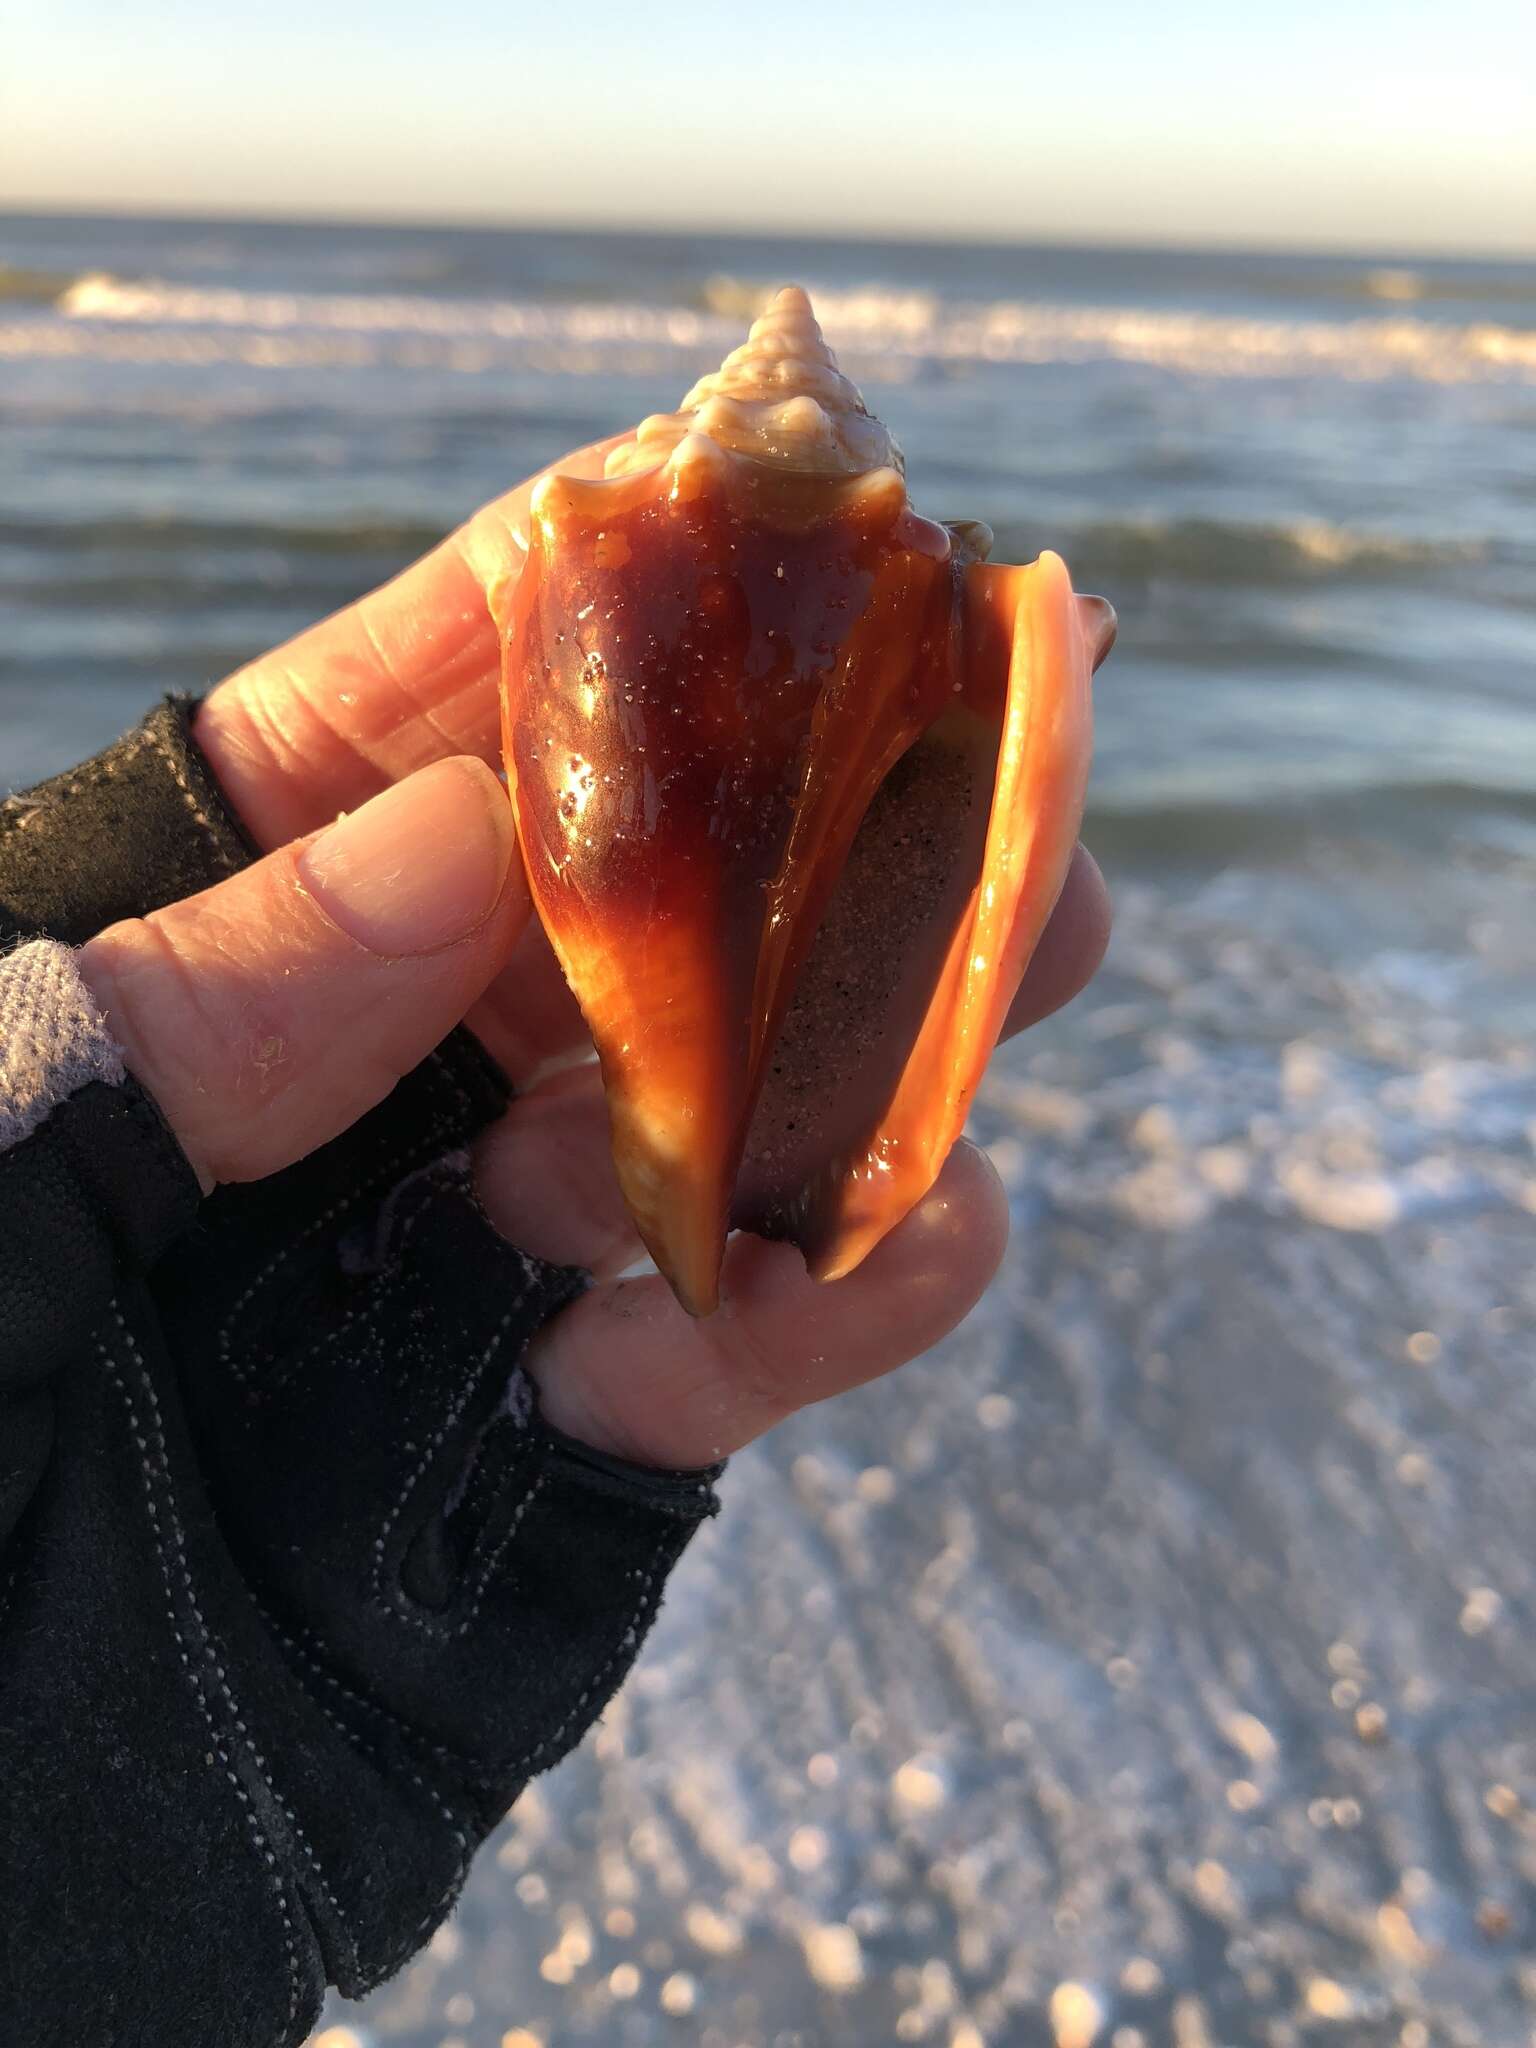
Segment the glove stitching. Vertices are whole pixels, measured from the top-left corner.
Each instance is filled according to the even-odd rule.
[[[171,1519],[181,1562],[181,1573],[186,1596],[204,1636],[204,1654],[212,1669],[233,1726],[270,1795],[289,1823],[296,1846],[301,1850],[335,1922],[335,1931],[351,1961],[354,1977],[362,1974],[354,1941],[341,1908],[325,1876],[324,1870],[296,1815],[280,1793],[255,1743],[227,1680],[225,1668],[215,1653],[213,1635],[197,1605],[179,1522],[172,1507]],[[112,1311],[140,1367],[144,1388],[156,1419],[154,1424],[161,1443],[161,1460],[168,1491],[171,1485],[160,1424],[158,1399],[119,1309],[114,1305]]]
[[[474,1851],[466,1840],[461,1859],[450,1882],[412,1930],[405,1942],[396,1949],[379,1971],[375,1982],[382,1982],[415,1952],[423,1936],[438,1925],[462,1886]]]
[[[279,1392],[291,1390],[298,1374],[358,1325],[376,1317],[387,1304],[385,1289],[398,1271],[398,1264],[393,1263],[382,1272],[380,1285],[371,1291],[367,1300],[346,1313],[334,1327],[296,1355],[280,1357],[274,1348],[252,1353],[245,1373],[231,1363],[232,1374],[248,1386],[257,1368],[263,1368],[260,1386],[250,1390],[250,1400],[260,1404]],[[394,1250],[402,1253],[420,1222],[429,1210],[424,1202],[400,1227]],[[346,1206],[350,1196],[318,1221],[322,1223]]]
[[[235,1333],[256,1299],[311,1239],[400,1170],[420,1150],[420,1138],[399,1149],[378,1169],[319,1214],[258,1272],[242,1294],[236,1299],[218,1332],[219,1362],[240,1387],[248,1387],[257,1371],[274,1363],[273,1353],[254,1351],[239,1363],[235,1356]],[[466,1094],[449,1073],[439,1054],[434,1053],[428,1060],[434,1082],[445,1081],[462,1113],[467,1117],[472,1109]],[[449,1112],[445,1110],[424,1135],[434,1144],[454,1135]]]
[[[491,1580],[510,1547],[527,1512],[544,1488],[547,1480],[547,1472],[540,1470],[514,1511],[508,1526],[482,1566],[471,1604],[461,1621],[454,1628],[453,1633],[461,1638],[467,1635],[478,1615]]]
[[[300,1234],[273,1257],[235,1302],[219,1332],[221,1361],[241,1384],[248,1382],[252,1366],[272,1364],[272,1355],[256,1353],[246,1367],[236,1363],[233,1354],[233,1332],[256,1298],[271,1283],[305,1243],[403,1167],[415,1155],[422,1140],[417,1139],[396,1152],[374,1172],[316,1217]],[[436,1052],[428,1060],[434,1082],[445,1081],[462,1115],[469,1116],[471,1106],[465,1094]],[[437,1143],[452,1134],[451,1112],[444,1109],[423,1135],[428,1142]]]
[[[183,766],[157,730],[151,725],[144,729],[149,744],[165,763],[193,818],[201,829],[216,860],[226,874],[233,874],[242,863],[233,859],[220,834],[203,808]]]
[[[110,1311],[125,1341],[154,1414],[156,1470],[138,1412],[117,1359],[105,1339],[97,1338],[98,1351],[127,1411],[130,1430],[139,1452],[146,1510],[165,1589],[167,1613],[183,1667],[213,1745],[213,1751],[241,1807],[243,1821],[267,1870],[282,1924],[289,1986],[288,2007],[282,2032],[273,2048],[285,2048],[299,2010],[302,1986],[296,1933],[290,1898],[273,1849],[232,1762],[178,1620],[165,1532],[156,1498],[157,1478],[165,1487],[166,1519],[178,1551],[183,1592],[203,1634],[203,1655],[212,1661],[211,1634],[197,1603],[185,1557],[185,1538],[175,1508],[163,1433],[158,1421],[158,1403],[142,1355],[114,1298]]]
[[[668,1552],[679,1554],[692,1532],[691,1527],[680,1530],[675,1525],[661,1530],[646,1571],[640,1574],[640,1589],[636,1604],[619,1635],[618,1644],[551,1734],[508,1763],[491,1766],[428,1738],[377,1701],[355,1691],[316,1658],[316,1650],[335,1656],[334,1648],[313,1630],[301,1630],[304,1641],[297,1640],[258,1602],[252,1600],[272,1634],[323,1683],[366,1714],[382,1722],[403,1739],[413,1751],[430,1756],[463,1774],[470,1786],[485,1788],[528,1770],[551,1747],[560,1741],[595,1691],[601,1687],[639,1629],[647,1607],[659,1607],[660,1588],[652,1599],[652,1588],[670,1563]],[[322,1712],[329,1711],[315,1698]]]
[[[526,1284],[499,1322],[484,1350],[406,1481],[399,1497],[387,1514],[373,1545],[372,1593],[375,1605],[386,1615],[402,1620],[428,1634],[443,1634],[442,1626],[427,1616],[414,1613],[407,1605],[402,1593],[392,1590],[387,1594],[383,1583],[387,1545],[414,1491],[484,1379],[485,1371],[501,1344],[508,1329],[524,1307],[528,1289]]]
[[[646,1570],[639,1574],[640,1590],[637,1601],[619,1635],[615,1648],[580,1694],[556,1729],[515,1759],[501,1767],[498,1774],[522,1779],[542,1757],[558,1746],[588,1701],[597,1693],[625,1654],[647,1631],[660,1599],[659,1576],[664,1577],[668,1547],[680,1548],[673,1530],[667,1529],[658,1540]]]
[[[357,1981],[364,1990],[387,1979],[414,1953],[422,1936],[441,1919],[445,1909],[462,1886],[476,1847],[450,1807],[419,1773],[407,1765],[402,1767],[405,1776],[423,1792],[448,1827],[456,1849],[456,1859],[450,1881],[406,1938],[367,1974],[358,1968]],[[303,1690],[326,1720],[337,1729],[352,1748],[375,1764],[382,1775],[389,1776],[398,1766],[385,1759],[339,1716],[303,1686]]]
[[[352,1329],[376,1316],[383,1305],[383,1289],[398,1272],[405,1250],[420,1224],[430,1212],[432,1201],[444,1192],[465,1193],[454,1166],[467,1161],[468,1155],[455,1147],[397,1184],[386,1198],[386,1205],[414,1181],[419,1181],[417,1206],[389,1230],[391,1258],[375,1269],[381,1284],[307,1347],[282,1359],[280,1372],[264,1374],[261,1388],[251,1396],[260,1402],[280,1389],[289,1389],[303,1368],[338,1344]],[[279,1364],[276,1352],[259,1353],[253,1362],[270,1367]]]
[[[340,1713],[324,1702],[290,1662],[289,1669],[301,1691],[354,1752],[376,1767],[381,1779],[400,1774],[418,1788],[446,1826],[458,1855],[449,1884],[402,1946],[393,1951],[370,1973],[357,1968],[357,1983],[366,1989],[390,1976],[414,1950],[422,1934],[440,1917],[443,1909],[462,1884],[476,1847],[456,1813],[435,1787],[410,1764],[387,1758]],[[321,1679],[367,1712],[375,1714],[404,1737],[413,1748],[430,1747],[445,1757],[451,1753],[420,1743],[415,1731],[380,1707],[353,1692],[318,1664],[281,1626],[253,1595],[251,1603],[267,1628],[283,1647]]]
[[[429,1738],[378,1702],[353,1689],[319,1661],[316,1651],[335,1657],[334,1647],[311,1629],[302,1629],[298,1638],[288,1632],[252,1594],[252,1603],[273,1636],[308,1668],[312,1674],[361,1711],[385,1724],[418,1755],[431,1758],[448,1766],[477,1788],[487,1782],[487,1775],[479,1761]],[[305,1688],[322,1711],[327,1711],[310,1688]]]
[[[114,750],[100,761],[90,764],[52,789],[46,798],[40,798],[32,791],[23,802],[21,794],[5,799],[2,809],[10,814],[0,819],[0,838],[30,827],[65,801],[112,778],[135,759],[149,742],[149,734],[142,729],[121,751]]]

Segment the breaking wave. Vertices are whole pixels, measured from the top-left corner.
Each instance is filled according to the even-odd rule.
[[[408,293],[317,293],[209,288],[91,274],[77,279],[55,297],[57,320],[17,320],[0,327],[0,357],[83,356],[133,361],[240,362],[263,366],[346,366],[385,361],[473,372],[520,367],[575,375],[654,370],[682,357],[713,361],[739,338],[740,321],[764,296],[755,286],[734,279],[712,279],[696,305],[454,298]],[[1403,312],[1339,320],[1253,317],[1188,309],[1032,302],[1022,299],[958,302],[924,291],[818,292],[818,309],[830,336],[863,376],[901,378],[930,365],[1047,364],[1110,359],[1212,377],[1310,376],[1372,381],[1400,378],[1447,384],[1494,381],[1536,383],[1536,329],[1492,322],[1438,323]],[[1407,288],[1379,302],[1411,305]]]
[[[1391,582],[1421,578],[1488,558],[1493,549],[1487,540],[1410,537],[1343,527],[1317,518],[1281,523],[1221,522],[1203,519],[1143,520],[1086,522],[1061,535],[1059,545],[1071,545],[1073,559],[1098,578],[1123,583],[1175,578],[1210,584],[1280,586],[1328,583]],[[997,534],[999,560],[1030,552],[1023,542],[1000,523]]]

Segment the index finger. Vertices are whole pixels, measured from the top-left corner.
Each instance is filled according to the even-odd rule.
[[[523,554],[534,475],[485,507],[420,560],[387,583],[231,676],[215,688],[198,712],[194,734],[243,822],[263,847],[276,847],[361,804],[385,787],[438,758],[472,753],[494,765],[499,761],[498,639],[485,602],[488,585],[517,566]],[[578,476],[600,476],[605,455],[625,434],[587,445],[558,460],[561,471]]]

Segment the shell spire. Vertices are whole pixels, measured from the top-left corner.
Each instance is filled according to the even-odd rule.
[[[675,414],[655,414],[642,421],[633,438],[612,451],[605,466],[608,476],[631,474],[662,461],[687,434],[703,434],[731,452],[803,474],[854,475],[882,468],[903,469],[901,454],[885,426],[870,414],[857,387],[839,370],[802,286],[782,287],[752,327],[746,341],[692,387]]]
[[[896,445],[833,359],[804,291],[791,285],[775,295],[742,344],[688,392],[676,413],[653,415],[608,453],[603,478],[550,473],[535,490],[528,559],[497,614],[504,635],[503,718],[509,784],[534,903],[591,1030],[603,1070],[618,1178],[642,1239],[686,1308],[701,1315],[715,1307],[727,1232],[742,1227],[797,1243],[820,1278],[846,1273],[924,1196],[959,1132],[1010,999],[1062,885],[1075,840],[1090,753],[1090,675],[1113,639],[1108,607],[1076,596],[1057,556],[1023,567],[993,566],[980,522],[938,526],[911,509]]]

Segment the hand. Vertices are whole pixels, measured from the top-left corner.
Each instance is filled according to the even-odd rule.
[[[222,683],[203,706],[195,733],[232,802],[260,843],[280,849],[219,887],[92,941],[83,964],[140,1078],[157,1098],[205,1184],[270,1174],[348,1127],[464,1015],[521,1092],[504,1119],[479,1141],[476,1178],[487,1213],[516,1244],[551,1260],[589,1267],[599,1284],[547,1326],[527,1358],[548,1420],[591,1445],[656,1465],[692,1467],[736,1449],[791,1412],[890,1370],[938,1340],[966,1314],[996,1270],[1007,1236],[1006,1200],[985,1156],[962,1142],[928,1197],[852,1276],[831,1286],[812,1283],[793,1249],[739,1236],[727,1253],[722,1310],[704,1323],[686,1318],[659,1277],[617,1278],[640,1254],[610,1170],[602,1095],[582,1022],[530,908],[504,792],[485,764],[498,759],[497,643],[485,591],[521,562],[529,483],[488,507],[401,577]],[[1082,848],[1007,1019],[1010,1033],[1068,1002],[1098,967],[1110,927],[1106,890]],[[597,474],[607,442],[561,466]]]

